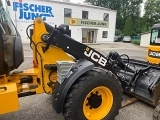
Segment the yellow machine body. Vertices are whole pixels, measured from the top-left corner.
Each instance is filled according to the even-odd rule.
[[[17,88],[16,83],[10,83],[6,84],[0,85],[1,89],[0,90],[0,114],[2,114],[14,111],[19,109],[18,98],[17,92]]]
[[[150,39],[150,43],[148,47],[147,62],[154,64],[160,64],[160,24],[154,24],[152,27]]]
[[[50,48],[44,54],[42,48],[46,45],[41,39],[42,34],[47,34],[47,33],[43,20],[40,18],[38,18],[34,20],[33,32],[32,39],[32,45],[31,45],[33,52],[33,59],[34,63],[33,68],[19,72],[14,72],[9,75],[1,75],[0,78],[0,114],[1,114],[18,110],[19,107],[18,102],[18,96],[21,96],[21,93],[26,92],[26,91],[32,94],[37,94],[42,93],[44,92],[49,94],[53,92],[55,92],[51,90],[54,85],[55,84],[52,84],[52,88],[47,84],[54,83],[57,81],[57,73],[55,70],[53,73],[51,70],[45,69],[44,65],[51,64],[55,64],[56,66],[56,61],[73,61],[73,59],[61,49],[54,46],[50,46]],[[21,79],[25,77],[32,77],[32,83],[27,83],[23,84],[21,83]],[[49,79],[49,74],[52,73]]]

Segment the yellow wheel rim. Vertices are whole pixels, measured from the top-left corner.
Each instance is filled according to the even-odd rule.
[[[90,92],[85,99],[84,103],[83,104],[83,112],[85,116],[88,120],[100,120],[104,118],[109,112],[110,111],[113,104],[113,95],[111,91],[107,87],[101,86],[102,87],[97,87]]]

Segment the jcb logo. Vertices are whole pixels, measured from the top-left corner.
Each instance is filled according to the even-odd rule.
[[[160,58],[160,52],[158,51],[152,51],[150,49],[148,54],[150,57],[159,58]]]
[[[71,18],[70,21],[70,25],[76,25],[77,23],[77,19]]]
[[[91,50],[87,47],[84,53],[84,55],[91,58],[92,60],[96,62],[102,66],[106,66],[107,60],[107,59],[100,55],[98,54],[100,53],[95,52],[92,50]]]

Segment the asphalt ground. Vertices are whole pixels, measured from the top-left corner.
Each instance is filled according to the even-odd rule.
[[[51,96],[46,94],[40,94],[38,95],[30,96],[22,98],[19,99],[20,106],[20,110],[18,111],[2,115],[0,115],[0,120],[64,120],[63,116],[60,114],[56,114],[54,110],[52,109],[51,100]],[[129,55],[130,58],[132,58],[140,60],[145,60],[146,58],[147,48],[143,48],[129,43],[125,43],[117,42],[119,43],[100,44],[92,45],[88,45],[94,48],[103,54],[106,55],[111,51],[115,51],[119,53],[120,54],[125,54]],[[152,115],[154,108],[151,106],[141,101],[139,101],[135,103],[124,108],[121,108],[119,112],[119,115],[114,119],[117,120],[152,120]],[[32,66],[32,53],[30,49],[28,44],[24,44],[24,48],[25,62],[22,64],[18,70],[21,70],[26,69]],[[129,96],[124,95],[124,99],[125,98]]]

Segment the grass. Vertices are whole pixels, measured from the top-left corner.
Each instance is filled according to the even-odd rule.
[[[133,39],[132,42],[133,44],[140,45],[140,40],[138,39]]]

